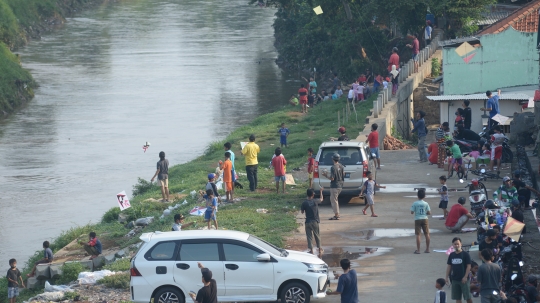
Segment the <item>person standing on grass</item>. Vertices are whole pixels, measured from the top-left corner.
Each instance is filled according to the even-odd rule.
[[[439,206],[443,211],[443,218],[440,219],[442,220],[446,220],[448,213],[447,209],[448,203],[448,189],[446,183],[447,179],[444,175],[439,177],[440,185],[441,183],[441,188],[437,189],[440,195],[440,201]]]
[[[357,274],[355,270],[351,269],[351,265],[350,260],[346,259],[340,260],[340,265],[343,270],[343,274],[334,274],[335,278],[338,279],[338,283],[336,291],[331,292],[327,292],[327,295],[341,295],[341,303],[359,303],[358,292],[357,278]]]
[[[493,96],[491,91],[487,91],[486,94],[487,98],[488,98],[486,107],[479,110],[484,111],[489,111],[489,121],[487,127],[488,130],[492,129],[495,126],[499,124],[497,121],[493,120],[493,117],[498,114],[500,114],[499,107],[499,99],[501,94],[501,90],[499,88],[497,96]]]
[[[310,188],[307,191],[307,199],[302,203],[301,208],[301,213],[306,215],[305,224],[305,230],[306,234],[309,253],[314,254],[312,242],[313,238],[315,239],[315,242],[319,251],[319,257],[321,257],[324,251],[321,246],[319,227],[320,221],[318,208],[318,204],[323,201],[323,189],[321,186],[320,191],[320,197],[319,201],[314,200],[315,194],[314,190]]]
[[[275,156],[272,160],[272,167],[274,168],[274,172],[276,185],[276,194],[279,194],[279,186],[281,180],[282,186],[282,194],[285,194],[285,182],[286,178],[285,173],[285,167],[287,163],[286,159],[285,158],[282,154],[281,147],[280,149],[279,147],[275,149]]]
[[[211,189],[207,189],[204,195],[204,192],[200,192],[203,198],[205,199],[206,203],[206,209],[204,214],[204,218],[208,225],[208,229],[212,228],[211,227],[211,223],[213,220],[215,227],[216,231],[218,229],[218,225],[216,215],[218,207],[218,201],[213,192]]]
[[[157,169],[154,176],[150,179],[152,183],[157,175],[161,187],[162,199],[165,202],[169,202],[168,176],[168,170],[169,162],[165,157],[165,152],[161,151],[159,155],[160,160],[157,163]]]
[[[174,223],[171,229],[171,231],[181,231],[183,226],[185,228],[195,224],[195,220],[194,222],[186,223],[184,223],[185,218],[186,217],[180,214],[175,214],[174,217]]]
[[[230,159],[232,153],[228,152],[224,152],[225,160],[222,167],[223,171],[223,181],[225,185],[226,197],[227,201],[231,203],[233,202],[233,190],[234,184],[232,174],[232,163]]]
[[[414,73],[416,73],[418,72],[419,62],[419,43],[418,36],[415,32],[413,35],[413,41],[411,44],[407,44],[406,46],[412,49],[412,58],[414,61]]]
[[[33,267],[31,271],[27,276],[28,277],[34,277],[37,265],[42,264],[47,264],[52,262],[53,260],[53,253],[51,249],[49,248],[50,244],[49,241],[44,241],[43,244],[44,254],[44,258],[36,262]]]
[[[258,160],[257,156],[260,151],[260,147],[255,143],[255,135],[251,134],[249,138],[249,143],[245,145],[241,152],[241,154],[245,156],[245,161],[247,178],[249,182],[250,191],[254,192],[257,187],[257,176]]]
[[[301,84],[299,89],[298,92],[300,100],[300,103],[302,107],[302,113],[307,113],[307,103],[308,99],[307,94],[308,96],[308,91],[305,87],[304,84]]]
[[[308,156],[308,169],[307,167],[308,173],[308,178],[309,188],[313,188],[313,180],[314,164],[315,160],[313,157],[313,150],[312,148],[308,148],[307,150]]]
[[[338,85],[337,89],[336,89],[335,93],[339,99],[340,97],[341,99],[342,94],[343,96],[343,91],[341,87],[341,85]]]
[[[462,298],[468,302],[466,303],[472,303],[470,288],[469,275],[471,267],[471,259],[469,254],[462,250],[462,241],[458,236],[452,239],[452,245],[455,251],[449,254],[447,261],[446,276],[446,283],[451,285],[451,299],[456,301],[458,303],[462,303]]]
[[[374,213],[374,194],[375,188],[386,188],[386,186],[380,186],[380,185],[376,183],[376,181],[372,179],[373,177],[371,172],[367,170],[366,175],[368,179],[369,180],[366,180],[362,188],[360,195],[361,196],[365,193],[364,198],[366,202],[366,204],[363,210],[362,211],[363,215],[367,215],[366,211],[369,207],[371,211],[371,217],[377,217],[379,216]]]
[[[285,127],[285,123],[281,123],[281,128],[277,130],[280,135],[280,141],[281,147],[286,146],[284,147],[288,147],[287,144],[287,138],[290,133],[289,129]]]
[[[345,177],[344,170],[344,166],[339,163],[340,157],[339,153],[334,153],[332,157],[334,163],[330,171],[330,176],[328,176],[328,172],[326,170],[321,174],[330,180],[330,198],[331,204],[334,214],[335,215],[328,220],[338,220],[340,219],[338,198],[343,186],[344,178]]]
[[[230,160],[232,165],[232,169],[231,176],[232,174],[232,179],[233,185],[236,180],[235,161],[235,155],[233,151],[231,149],[232,145],[229,141],[224,144],[224,148],[225,152],[229,152],[230,154]],[[232,194],[234,191],[234,185],[233,187]]]
[[[219,195],[217,187],[215,183],[216,174],[212,173],[211,173],[207,175],[208,181],[205,187],[205,190],[212,190],[214,194],[215,197],[219,197]]]
[[[91,256],[90,259],[91,260],[99,256],[102,252],[102,244],[98,238],[97,237],[95,232],[90,232],[89,235],[89,240],[87,243],[83,243],[84,248],[87,253]]]
[[[377,169],[381,169],[380,163],[379,146],[379,134],[377,130],[379,126],[375,123],[374,122],[371,126],[371,131],[367,138],[366,143],[368,143],[369,144],[371,156],[375,155],[373,160],[376,161],[377,165]]]
[[[493,257],[494,257],[492,251],[489,249],[483,249],[480,253],[480,257],[484,263],[479,267],[477,274],[477,280],[480,286],[480,294],[482,303],[497,303],[501,302],[501,298],[500,293],[501,293],[500,284],[502,279],[501,269],[499,265],[492,263]]]
[[[423,232],[426,240],[426,248],[425,253],[429,253],[430,239],[428,219],[428,215],[431,215],[430,207],[428,203],[422,200],[425,198],[425,189],[419,189],[417,193],[418,200],[413,203],[410,210],[415,217],[415,226],[416,244],[417,248],[413,254],[420,254],[420,245],[421,241],[420,237],[422,231]]]
[[[425,112],[419,110],[416,114],[416,120],[412,120],[414,127],[412,131],[411,130],[411,134],[417,133],[418,138],[418,142],[419,162],[427,162],[427,157],[425,145],[425,140],[427,133],[427,129],[425,123],[424,116],[425,118]]]
[[[19,284],[24,288],[25,286],[20,272],[17,268],[17,263],[16,259],[10,259],[9,262],[10,268],[7,272],[6,277],[8,281],[7,285],[8,289],[8,295],[9,303],[16,303],[16,300],[19,295]],[[20,284],[19,283],[20,280]]]

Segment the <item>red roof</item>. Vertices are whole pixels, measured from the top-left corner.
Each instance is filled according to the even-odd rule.
[[[483,30],[478,33],[478,35],[491,34],[499,33],[505,30],[510,26],[514,28],[515,30],[525,32],[538,32],[538,11],[540,8],[540,0],[535,0],[531,2],[512,13],[507,17],[496,22],[490,26]]]

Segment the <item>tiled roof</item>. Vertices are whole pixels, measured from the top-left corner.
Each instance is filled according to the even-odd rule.
[[[508,12],[491,12],[493,13],[488,13],[483,15],[483,18],[477,21],[476,23],[481,26],[484,25],[491,25],[496,22],[507,17],[510,13]]]
[[[458,95],[450,95],[430,96],[426,96],[429,100],[436,101],[443,101],[466,100],[486,100],[488,99],[485,93],[481,94]],[[503,93],[500,97],[500,101],[507,100],[529,100],[530,97],[525,94],[519,93]]]
[[[540,0],[535,0],[531,2],[512,13],[505,18],[498,21],[494,23],[490,26],[483,30],[478,33],[478,35],[493,34],[501,32],[512,26],[515,30],[525,32],[537,32],[538,24],[538,11],[540,8]]]

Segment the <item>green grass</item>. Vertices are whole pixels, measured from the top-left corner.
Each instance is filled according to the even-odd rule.
[[[174,213],[181,213],[187,216],[186,222],[197,221],[196,229],[206,225],[200,217],[188,216],[189,210],[196,206],[196,200],[188,194],[193,190],[204,189],[207,174],[214,171],[217,161],[223,158],[224,151],[222,147],[225,142],[231,142],[236,156],[236,168],[239,173],[245,172],[244,158],[240,154],[240,141],[246,141],[250,134],[255,134],[261,150],[259,157],[259,193],[250,193],[245,175],[240,180],[245,189],[235,189],[235,196],[245,198],[241,202],[219,208],[217,217],[220,229],[239,230],[253,234],[274,244],[282,247],[287,236],[296,228],[295,215],[305,196],[307,182],[297,182],[297,186],[288,186],[286,195],[275,195],[275,187],[271,182],[273,178],[273,170],[267,169],[275,148],[279,146],[279,137],[277,130],[282,122],[285,122],[291,133],[288,139],[289,147],[282,150],[288,162],[287,168],[289,171],[297,167],[303,167],[307,160],[307,147],[317,150],[319,145],[330,137],[338,137],[337,112],[346,107],[346,101],[342,99],[335,101],[327,101],[310,110],[309,114],[304,116],[291,112],[292,108],[288,106],[269,114],[260,116],[250,123],[235,130],[223,140],[211,143],[203,154],[190,162],[169,167],[169,185],[171,194],[183,193],[189,195],[171,204],[181,203],[185,199],[189,202],[162,219],[158,218],[170,204],[144,201],[150,198],[161,199],[160,188],[140,178],[134,187],[136,195],[131,200],[132,207],[124,212],[130,221],[140,217],[154,216],[156,220],[142,231],[170,231]],[[50,245],[55,252],[82,235],[86,235],[91,231],[95,231],[102,240],[112,241],[122,248],[140,241],[138,235],[130,239],[123,237],[129,230],[116,221],[120,212],[117,206],[105,213],[100,223],[73,227],[59,235]],[[363,123],[368,115],[376,95],[367,101],[358,105],[357,110],[359,123],[353,118],[347,123],[341,123],[347,128],[349,137],[353,140],[364,127]],[[129,282],[129,274],[113,276],[101,282],[107,286],[124,288]],[[64,275],[56,283],[73,281],[82,269],[70,264],[64,271]],[[129,269],[129,259],[122,259],[104,267],[114,271],[123,271]],[[21,298],[29,298],[35,293],[24,289],[21,294]],[[42,256],[40,250],[27,264],[32,264]],[[5,277],[0,282],[0,293],[6,291]],[[269,210],[266,214],[255,212],[259,207]],[[0,296],[0,303],[4,303],[5,297]]]
[[[110,288],[124,289],[128,289],[129,288],[130,280],[130,276],[129,272],[121,272],[123,273],[118,273],[113,275],[107,276],[97,281],[98,284],[102,284]]]

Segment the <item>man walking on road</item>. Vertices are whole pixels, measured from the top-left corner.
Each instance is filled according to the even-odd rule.
[[[246,173],[249,183],[250,191],[254,192],[257,187],[257,176],[258,160],[257,156],[260,151],[259,146],[255,142],[255,135],[251,134],[249,138],[249,143],[245,145],[241,152],[241,154],[245,156]]]
[[[488,97],[487,104],[485,108],[481,108],[480,110],[485,111],[489,111],[489,114],[488,129],[492,129],[494,126],[499,124],[497,121],[493,120],[493,117],[498,114],[500,114],[499,107],[499,99],[501,94],[501,90],[499,89],[497,94],[496,96],[492,96],[492,92],[487,90],[486,95]]]
[[[367,138],[366,143],[368,143],[369,144],[371,156],[375,155],[373,161],[375,161],[377,165],[377,169],[381,169],[380,163],[379,146],[379,135],[377,130],[378,126],[375,122],[371,126],[371,131]]]
[[[151,182],[153,182],[156,176],[158,177],[159,183],[161,187],[162,198],[164,202],[169,202],[168,176],[168,169],[169,163],[167,159],[165,159],[165,154],[162,150],[159,154],[160,161],[157,162],[157,169],[155,175],[151,178]]]
[[[471,259],[469,254],[462,250],[462,243],[460,237],[454,237],[452,243],[454,250],[449,256],[447,261],[446,278],[446,282],[448,285],[451,279],[451,296],[452,300],[456,300],[457,303],[462,303],[462,298],[466,300],[468,303],[472,303],[470,288],[469,274],[471,267]]]
[[[418,138],[418,146],[419,158],[420,158],[419,162],[427,162],[427,157],[425,145],[425,140],[427,133],[427,129],[425,125],[425,119],[424,121],[425,113],[422,111],[418,111],[416,114],[416,120],[410,119],[413,123],[414,127],[411,133],[415,133],[416,131]]]
[[[333,211],[335,215],[328,220],[339,220],[340,217],[339,212],[339,208],[338,197],[342,189],[344,180],[344,166],[339,163],[340,157],[339,153],[335,153],[332,157],[334,164],[331,168],[330,177],[325,170],[322,175],[331,180],[330,185],[330,199]]]
[[[492,251],[489,249],[483,249],[481,252],[481,259],[485,262],[479,268],[477,274],[477,280],[480,285],[481,303],[497,303],[501,302],[501,291],[499,286],[501,281],[501,271],[500,266],[492,263],[493,255]]]
[[[322,257],[323,250],[321,246],[320,240],[319,225],[320,221],[318,209],[318,204],[323,201],[323,189],[321,186],[320,191],[320,200],[318,201],[314,200],[315,192],[312,188],[307,189],[307,199],[302,203],[301,208],[301,213],[306,215],[305,224],[305,229],[309,251],[309,253],[314,254],[312,242],[314,237],[316,244],[319,251],[319,257]]]
[[[423,232],[426,240],[426,248],[425,253],[429,253],[430,238],[428,220],[428,215],[431,215],[429,204],[422,199],[425,198],[425,189],[418,189],[417,196],[419,200],[414,202],[411,207],[411,214],[415,214],[415,226],[416,244],[417,248],[414,253],[416,254],[420,254],[420,245],[421,241],[420,236],[421,232]]]

